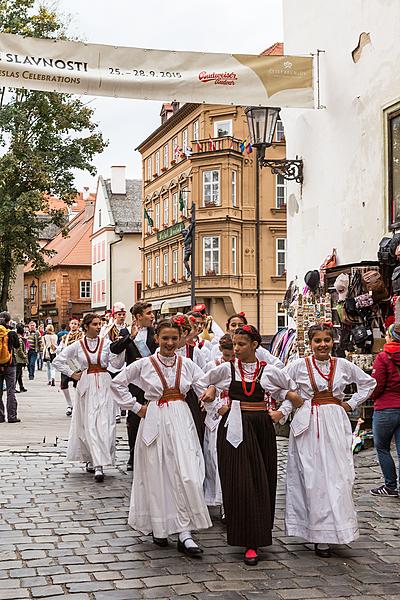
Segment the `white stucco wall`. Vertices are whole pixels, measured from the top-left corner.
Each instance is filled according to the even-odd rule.
[[[388,222],[387,217],[384,109],[400,101],[400,1],[396,0],[338,0],[331,2],[316,0],[283,0],[285,54],[306,54],[321,49],[326,51],[321,56],[321,103],[327,107],[323,110],[286,110],[282,112],[286,135],[287,158],[293,158],[298,155],[304,160],[304,183],[301,191],[299,184],[288,185],[288,275],[291,280],[295,274],[302,277],[307,270],[318,268],[333,247],[337,247],[339,264],[375,259],[380,239],[387,233]],[[352,50],[357,46],[361,32],[370,33],[372,43],[364,48],[357,64],[352,61]]]
[[[112,303],[121,302],[125,304],[127,311],[135,303],[134,292],[134,281],[142,281],[141,266],[141,253],[140,248],[142,239],[140,234],[125,234],[120,242],[118,242],[112,246]],[[128,311],[128,320],[130,323],[130,316]]]

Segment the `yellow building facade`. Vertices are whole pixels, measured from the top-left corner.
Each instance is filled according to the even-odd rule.
[[[210,313],[223,328],[229,315],[244,310],[250,323],[257,325],[257,301],[260,301],[260,331],[265,336],[271,336],[283,325],[285,317],[280,308],[286,285],[286,186],[283,178],[274,174],[267,168],[261,169],[259,218],[257,223],[256,198],[256,150],[250,151],[248,128],[243,106],[229,106],[186,104],[181,107],[174,103],[163,107],[161,113],[161,126],[137,147],[143,158],[143,235],[142,250],[143,288],[142,297],[163,314],[190,310],[190,280],[183,263],[183,230],[189,226],[191,204],[196,203],[196,238],[195,251],[196,301],[205,303]],[[266,151],[269,158],[285,158],[285,144],[282,124],[278,122],[274,145]],[[258,229],[260,242],[259,277],[259,294],[257,294],[256,237]]]

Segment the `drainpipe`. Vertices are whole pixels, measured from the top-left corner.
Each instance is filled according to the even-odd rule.
[[[112,295],[113,291],[112,280],[112,246],[122,241],[123,237],[123,235],[122,235],[116,231],[115,230],[116,235],[119,235],[119,239],[115,240],[115,241],[110,243],[109,248],[109,287],[110,293],[109,291],[110,306],[109,308],[111,309],[113,305],[113,300]],[[106,305],[106,309],[108,308]]]

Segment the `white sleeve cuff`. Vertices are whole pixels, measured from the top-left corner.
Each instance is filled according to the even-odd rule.
[[[136,414],[140,411],[143,406],[142,404],[137,401],[135,401],[132,406],[131,410]]]

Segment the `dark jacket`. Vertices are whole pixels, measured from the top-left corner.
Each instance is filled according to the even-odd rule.
[[[376,357],[374,362],[372,376],[378,382],[372,396],[374,403],[374,410],[381,410],[389,408],[400,408],[400,343],[399,346],[399,351],[388,353],[385,351],[379,353]]]
[[[111,342],[110,349],[112,353],[119,354],[125,350],[126,364],[128,365],[141,358],[142,358],[134,342],[128,332],[128,334],[112,343]],[[155,333],[153,328],[148,328],[147,333],[146,343],[151,353],[153,355],[158,346],[155,340]],[[129,384],[129,390],[132,396],[136,397],[137,401],[144,405],[145,402],[144,393],[142,389],[133,384]]]
[[[16,365],[15,354],[14,349],[18,349],[19,347],[19,337],[17,333],[13,330],[9,328],[6,324],[3,323],[4,327],[9,330],[8,331],[8,349],[12,357],[10,363],[7,365],[3,365],[3,368],[9,366],[14,366]]]

